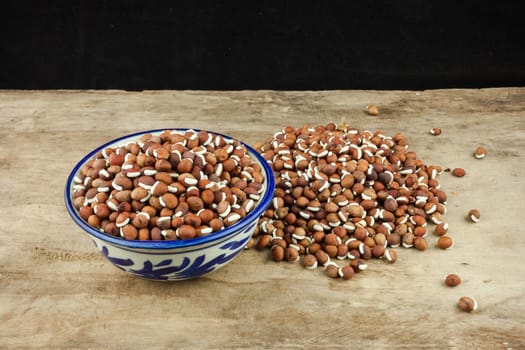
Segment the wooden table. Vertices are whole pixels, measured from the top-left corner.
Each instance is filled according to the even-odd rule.
[[[0,91],[0,198],[1,202],[0,251],[0,348],[87,349],[192,349],[196,348],[295,349],[400,348],[497,349],[525,349],[525,232],[522,221],[525,214],[525,88],[497,88],[478,90],[273,92],[269,91],[216,92],[212,91]],[[447,252],[433,247],[437,237],[429,235],[430,248],[424,252],[399,248],[399,259],[393,266],[377,259],[370,262],[368,270],[348,281],[329,279],[321,269],[309,271],[296,264],[271,262],[267,252],[246,250],[227,267],[200,279],[174,283],[156,283],[129,276],[107,263],[83,232],[70,220],[63,203],[63,191],[67,174],[83,155],[101,143],[127,133],[152,128],[188,127],[217,130],[255,144],[287,125],[320,124],[343,121],[360,129],[380,130],[389,135],[404,131],[411,147],[426,164],[466,168],[466,178],[455,178],[448,173],[441,175],[442,187],[449,196],[447,217],[456,246]],[[480,308],[472,314],[459,311],[455,304],[463,294],[476,298]],[[443,277],[451,271],[460,274],[464,282],[454,289],[443,286]],[[470,208],[478,208],[483,216],[478,224],[470,223],[464,218]],[[488,147],[489,155],[478,161],[471,155],[478,144]],[[380,116],[368,116],[361,109],[372,102],[380,106]],[[429,128],[440,127],[443,135],[430,136]]]

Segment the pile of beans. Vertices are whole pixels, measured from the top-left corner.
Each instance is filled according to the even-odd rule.
[[[391,263],[397,260],[396,246],[427,250],[427,221],[441,227],[436,233],[448,239],[443,215],[446,211],[446,194],[441,190],[437,176],[442,173],[442,167],[434,165],[425,165],[414,152],[408,150],[407,140],[401,132],[389,137],[380,132],[362,131],[330,123],[323,126],[295,128],[286,127],[271,138],[254,146],[272,166],[276,177],[276,188],[272,203],[261,218],[254,234],[254,246],[261,250],[269,249],[274,261],[300,261],[309,270],[323,265],[328,276],[349,279],[356,273],[365,269],[369,258],[381,258]],[[342,266],[334,261],[350,259]],[[445,243],[441,248],[448,248]]]
[[[130,240],[166,240],[189,239],[206,235],[236,223],[244,217],[256,206],[264,189],[264,178],[259,164],[255,162],[241,142],[204,131],[193,131],[166,130],[157,134],[144,134],[139,140],[118,146],[106,148],[98,153],[81,168],[74,178],[73,190],[74,204],[80,215],[91,226],[110,235]]]

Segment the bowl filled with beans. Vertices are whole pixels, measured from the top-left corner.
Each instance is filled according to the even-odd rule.
[[[120,137],[97,147],[80,160],[69,174],[64,193],[66,207],[73,221],[87,234],[104,257],[118,268],[133,275],[152,280],[171,281],[195,278],[214,271],[232,261],[251,240],[259,218],[272,201],[275,183],[273,171],[265,159],[249,145],[232,137],[211,131],[190,129],[159,129],[139,132]]]

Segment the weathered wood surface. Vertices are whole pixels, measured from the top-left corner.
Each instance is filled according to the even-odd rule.
[[[218,92],[174,91],[0,91],[0,199],[1,203],[0,238],[0,348],[91,349],[295,348],[319,349],[376,348],[525,349],[525,231],[522,224],[525,211],[525,87],[477,90],[285,92],[267,91]],[[79,158],[98,145],[123,134],[153,128],[187,127],[217,130],[252,143],[266,138],[286,125],[321,124],[343,121],[360,129],[380,130],[389,135],[401,130],[407,135],[410,146],[428,164],[466,168],[467,176],[460,179],[446,173],[441,176],[442,186],[449,196],[447,220],[456,246],[445,252],[433,247],[424,252],[399,248],[399,262],[390,266],[378,259],[371,262],[367,271],[348,281],[325,278],[322,269],[308,271],[296,264],[271,262],[266,251],[247,250],[225,268],[200,279],[176,283],[155,283],[128,276],[105,261],[87,237],[68,217],[62,198],[66,177]],[[465,294],[476,298],[480,309],[471,315],[456,309],[457,299]],[[464,279],[458,288],[445,288],[442,283],[444,275],[457,271]],[[476,206],[483,215],[478,224],[466,222],[465,213]],[[471,154],[477,145],[485,145],[490,152],[486,159],[476,161]],[[370,102],[378,105],[382,113],[376,117],[365,115],[361,109]],[[430,127],[440,127],[444,133],[437,138],[428,134]],[[429,236],[431,246],[437,238]]]

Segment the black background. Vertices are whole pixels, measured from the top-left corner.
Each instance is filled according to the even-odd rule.
[[[525,22],[519,2],[445,1],[398,0],[394,1],[299,2],[159,1],[8,1],[0,4],[0,89],[117,89],[134,90],[157,89],[216,89],[223,90],[256,89],[316,90],[321,89],[412,89],[523,86],[525,82]]]

